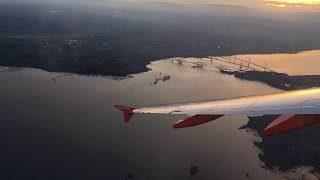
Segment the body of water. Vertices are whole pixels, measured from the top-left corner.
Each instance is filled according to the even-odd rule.
[[[69,74],[51,73],[34,69],[2,68],[0,75],[0,133],[1,153],[2,179],[126,179],[191,179],[283,179],[282,175],[276,174],[267,169],[263,168],[263,164],[258,157],[260,151],[252,142],[262,140],[255,136],[253,132],[237,129],[248,122],[247,117],[227,116],[203,125],[191,128],[175,130],[171,126],[184,116],[168,115],[135,115],[129,124],[123,123],[122,115],[112,105],[120,104],[138,107],[149,105],[216,99],[280,92],[280,91],[262,83],[236,79],[232,76],[221,74],[217,70],[195,69],[186,64],[179,65],[168,60],[163,61],[156,61],[149,65],[150,71],[134,75],[130,78],[119,80],[108,77],[85,76]],[[295,59],[297,55],[306,58],[313,51],[295,55],[263,55],[270,66],[291,74],[307,74],[319,72],[320,66],[316,66],[320,61],[313,57],[305,61]],[[197,166],[199,171],[196,175],[190,175],[190,166]],[[160,80],[165,76],[170,76],[170,80]],[[285,61],[288,66],[282,65]]]

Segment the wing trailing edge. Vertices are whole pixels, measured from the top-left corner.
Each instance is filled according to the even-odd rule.
[[[175,123],[173,127],[176,129],[181,128],[191,127],[206,123],[219,118],[223,116],[224,115],[204,115],[201,114],[197,115],[189,116]],[[135,113],[135,111],[134,113],[135,108],[127,106],[119,105],[115,105],[115,107],[123,113],[124,120],[126,123],[129,122],[132,117]]]

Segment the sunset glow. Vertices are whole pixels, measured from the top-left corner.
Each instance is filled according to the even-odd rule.
[[[288,7],[287,6],[286,4],[278,4],[269,3],[265,4],[265,5],[273,7],[284,8]]]
[[[269,7],[273,8],[290,9],[311,9],[318,8],[320,5],[320,0],[284,0],[264,0],[263,3],[264,1],[263,5]]]
[[[300,4],[304,4],[313,5],[320,4],[320,0],[276,0],[273,2],[285,3],[289,3]]]

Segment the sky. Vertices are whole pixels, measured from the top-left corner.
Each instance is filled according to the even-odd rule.
[[[318,5],[320,4],[320,0],[118,0],[116,1],[123,2],[164,2],[168,3],[187,4],[218,4],[237,5],[248,5],[264,3],[266,2],[285,3],[305,4],[310,5]],[[3,1],[8,1],[6,2],[15,1],[22,1],[20,2],[27,1],[37,1],[41,2],[41,0],[0,0],[0,2]],[[74,2],[81,1],[86,1],[84,0],[53,0],[56,1]],[[113,0],[111,0],[94,0],[91,2],[109,2]],[[52,0],[47,0],[50,1],[54,1]]]
[[[311,5],[315,5],[320,4],[320,0],[127,0],[130,1],[134,1],[139,2],[143,1],[148,2],[167,2],[183,4],[222,4],[245,5],[250,5],[263,3],[268,2],[266,3],[272,2],[277,3],[302,4]]]
[[[233,5],[237,5],[253,7],[259,7],[270,6],[276,8],[288,9],[288,8],[292,9],[293,8],[299,9],[304,8],[319,8],[320,4],[320,0],[226,0],[177,0],[145,0],[148,1],[165,1],[184,4],[203,4],[201,5],[208,4],[216,4]],[[140,0],[135,0],[138,1],[142,1]]]
[[[150,3],[166,3],[171,4],[192,5],[227,5],[242,6],[258,8],[275,8],[283,10],[309,10],[320,9],[320,0],[119,0],[117,1],[124,2],[130,2],[143,3],[141,2]],[[105,1],[109,1],[107,0],[95,0],[101,2]]]
[[[320,4],[320,0],[276,0],[274,1],[280,2],[293,3],[308,4]]]
[[[115,6],[120,4],[122,6],[129,6],[133,5],[136,6],[145,7],[145,4],[166,4],[168,5],[173,4],[178,5],[199,6],[222,5],[241,6],[253,8],[264,9],[271,10],[269,9],[274,9],[282,11],[310,11],[308,10],[320,12],[320,0],[93,0],[89,1],[85,0],[45,0],[47,1],[39,0],[0,0],[0,2],[16,2],[14,1],[23,2],[32,2],[47,3],[51,2],[58,3],[60,2],[72,4],[79,4],[96,5]]]

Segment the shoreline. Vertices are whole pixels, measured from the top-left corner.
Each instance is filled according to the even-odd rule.
[[[318,155],[318,148],[315,148],[314,144],[316,144],[320,138],[318,134],[320,130],[320,126],[318,125],[313,126],[289,133],[269,138],[263,135],[263,129],[278,116],[262,116],[260,117],[249,117],[248,123],[239,129],[251,129],[257,132],[262,139],[262,142],[253,142],[255,146],[261,150],[263,154],[259,154],[259,159],[264,163],[267,168],[271,169],[275,167],[279,167],[279,170],[284,171],[292,169],[298,166],[310,166],[314,167],[316,171],[320,171],[320,163],[316,160],[320,159],[320,155]],[[237,73],[229,74],[239,79],[259,82],[264,83],[272,87],[288,91],[292,90],[316,87],[320,87],[320,75],[295,75],[291,76],[285,73],[267,72],[248,71],[243,73],[235,72]],[[124,77],[108,76],[113,79],[120,80]],[[11,66],[7,66],[4,71],[10,70]],[[150,70],[150,66],[145,66],[148,72]],[[99,76],[106,77],[105,75],[92,75],[99,77]],[[125,78],[131,78],[129,77],[135,74],[130,74]],[[57,72],[64,74],[70,74],[65,72]],[[77,74],[81,76],[86,74]],[[149,63],[155,62],[153,60]],[[290,86],[286,85],[290,84]],[[35,68],[41,70],[41,69]]]
[[[54,73],[68,73],[80,75],[91,76],[108,76],[118,78],[124,78],[129,77],[133,75],[149,71],[148,65],[155,61],[176,58],[176,57],[183,58],[200,58],[212,56],[214,53],[214,56],[226,56],[249,55],[255,55],[262,54],[266,55],[283,54],[297,54],[309,51],[315,51],[320,49],[319,48],[303,49],[288,51],[271,50],[267,51],[255,51],[253,52],[249,51],[226,53],[228,52],[215,52],[215,50],[202,53],[188,52],[178,53],[168,52],[167,54],[163,55],[156,54],[150,57],[146,58],[140,58],[138,57],[115,59],[114,60],[110,59],[104,62],[95,61],[91,62],[94,64],[86,64],[89,66],[86,68],[79,68],[78,65],[73,64],[67,65],[69,64],[60,65],[56,63],[54,66],[49,63],[40,63],[41,61],[39,57],[35,57],[35,63],[33,60],[29,60],[28,57],[19,57],[28,59],[24,62],[16,62],[15,57],[8,54],[7,61],[6,56],[2,56],[0,51],[0,66],[12,68],[32,68]],[[46,60],[43,61],[60,61],[52,57],[42,57]],[[67,62],[69,61],[64,57],[59,57]],[[96,63],[100,64],[101,68],[98,68]],[[111,63],[114,62],[115,64]]]

